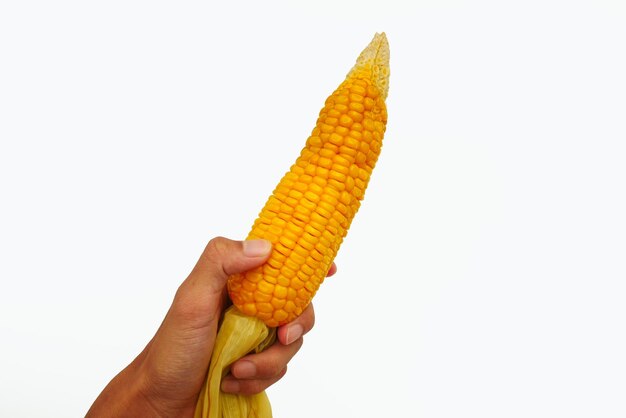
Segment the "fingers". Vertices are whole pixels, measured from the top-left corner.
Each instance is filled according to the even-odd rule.
[[[277,338],[283,345],[287,345],[291,344],[308,332],[313,328],[315,321],[315,317],[313,304],[309,304],[302,314],[293,321],[287,324],[282,326],[277,329]]]
[[[227,376],[223,379],[221,388],[223,392],[240,394],[245,395],[250,395],[257,394],[265,390],[283,377],[286,374],[287,368],[286,365],[276,376],[265,379],[257,379],[249,380],[237,379],[230,375]]]
[[[311,330],[314,325],[315,319],[313,306],[311,303],[297,319],[288,324],[278,328],[277,333],[278,341],[266,350],[258,354],[252,354],[244,357],[233,364],[231,368],[231,374],[224,378],[222,385],[222,391],[231,393],[252,394],[261,392],[284,376],[288,363],[304,344],[302,336]]]
[[[303,343],[303,339],[301,338],[289,345],[285,346],[277,342],[261,353],[249,355],[239,360],[232,365],[230,375],[224,378],[222,384],[222,390],[231,393],[252,394],[261,392],[284,376],[288,363],[299,350]]]
[[[269,379],[275,377],[285,368],[288,363],[299,350],[303,343],[303,339],[301,338],[288,346],[284,346],[280,344],[274,344],[261,353],[244,357],[235,363],[231,369],[231,374],[238,379]]]
[[[288,363],[299,350],[303,343],[303,339],[300,338],[291,344],[286,346],[280,343],[276,343],[261,353],[249,355],[239,360],[232,365],[230,374],[223,379],[222,388],[223,392],[246,394],[251,394],[258,393],[266,389],[285,375]]]

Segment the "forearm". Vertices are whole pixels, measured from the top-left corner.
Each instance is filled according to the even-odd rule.
[[[155,409],[148,398],[142,390],[142,380],[139,371],[134,362],[126,368],[111,380],[95,401],[88,412],[86,418],[130,417],[157,417],[161,416]]]

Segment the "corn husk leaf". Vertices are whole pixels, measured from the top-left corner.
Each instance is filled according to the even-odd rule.
[[[236,307],[232,306],[225,311],[217,336],[206,381],[201,391],[196,408],[194,418],[271,418],[272,414],[269,400],[265,392],[250,396],[229,394],[221,392],[221,382],[228,372],[232,363],[252,352],[261,352],[275,341],[276,337],[275,329],[267,327],[261,320],[242,314]]]

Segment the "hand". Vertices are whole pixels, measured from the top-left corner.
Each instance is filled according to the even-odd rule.
[[[299,317],[290,323],[277,328],[277,336],[278,342],[259,354],[250,354],[235,362],[231,367],[231,372],[222,380],[222,390],[229,393],[254,394],[264,390],[284,376],[289,361],[303,345],[303,335],[312,329],[315,319],[313,305],[309,304]],[[337,271],[336,266],[333,262],[327,276],[332,276]]]
[[[228,301],[226,287],[227,280],[230,275],[243,272],[258,266],[267,260],[271,251],[271,243],[262,240],[234,241],[224,238],[216,238],[210,241],[190,275],[181,285],[163,322],[153,338],[138,357],[112,380],[95,401],[88,413],[87,417],[123,416],[193,416],[198,396],[206,377],[220,317]],[[248,394],[261,392],[285,375],[287,364],[303,344],[302,336],[312,328],[314,323],[314,312],[311,304],[297,319],[277,329],[278,341],[262,353],[249,355],[239,360],[232,365],[230,374],[224,379],[222,389],[226,392]],[[329,272],[329,276],[336,272],[334,263]]]

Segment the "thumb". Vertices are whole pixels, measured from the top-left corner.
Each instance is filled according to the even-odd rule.
[[[220,291],[224,288],[226,281],[230,275],[247,271],[262,264],[269,257],[271,250],[271,242],[264,240],[258,240],[236,241],[221,237],[216,237],[209,242],[189,277],[193,281],[201,282],[211,287],[216,291]]]
[[[225,298],[225,291],[227,279],[230,275],[247,271],[264,263],[270,255],[271,249],[271,242],[264,240],[258,240],[236,241],[221,237],[216,237],[209,242],[188,278],[182,283],[177,292],[174,303],[175,312],[181,315],[188,321],[198,320],[203,322],[219,318]]]

